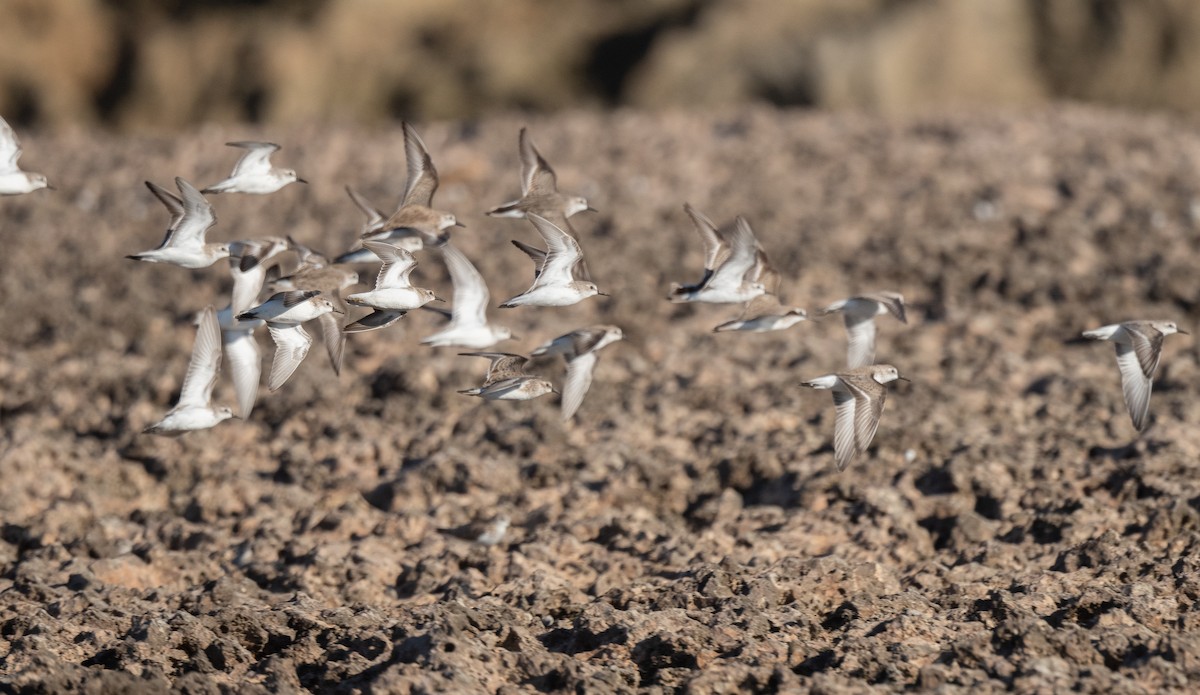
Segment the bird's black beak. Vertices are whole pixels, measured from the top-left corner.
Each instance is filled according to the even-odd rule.
[[[461,227],[462,228],[466,228],[466,225],[458,221],[456,221],[453,226]]]
[[[44,188],[47,190],[58,190],[57,187],[47,184]]]
[[[601,292],[598,291],[597,294],[599,296],[603,296],[608,297],[612,296],[609,293]]]
[[[897,379],[900,380],[911,383],[911,380],[907,378],[902,376],[898,376]]]
[[[446,301],[442,298],[438,296],[434,295],[433,297],[433,301],[445,302]]]
[[[595,212],[599,212],[598,210],[593,207],[592,208],[590,205],[585,208],[585,211]]]
[[[302,178],[297,177],[296,182],[306,184],[310,183],[308,181]]]
[[[1189,332],[1181,330],[1177,330],[1177,333],[1184,335],[1191,335]]]

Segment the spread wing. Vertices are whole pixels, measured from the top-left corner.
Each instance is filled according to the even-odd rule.
[[[545,218],[529,213],[526,218],[531,221],[547,245],[547,254],[540,273],[536,277],[535,286],[549,284],[554,285],[574,282],[573,268],[583,260],[582,251],[576,239]]]
[[[1121,375],[1124,399],[1136,430],[1142,431],[1147,423],[1152,385],[1152,380],[1148,373],[1153,375],[1153,367],[1147,372],[1145,365],[1135,347],[1118,342],[1115,343],[1118,365]],[[1157,352],[1154,357],[1154,366],[1157,366]]]
[[[218,376],[222,352],[221,333],[215,310],[210,304],[200,315],[196,337],[191,357],[180,395],[179,406],[207,407]]]
[[[709,287],[727,286],[732,287],[740,287],[747,273],[756,263],[758,248],[757,241],[748,223],[744,218],[739,216],[728,240],[729,248],[729,255],[715,270],[707,283]]]
[[[346,306],[338,292],[333,292],[329,296],[342,313],[330,312],[321,315],[318,319],[323,341],[332,366],[336,374],[340,375],[346,339],[343,331],[346,317]]]
[[[278,144],[266,142],[243,141],[225,143],[229,146],[248,150],[235,165],[231,177],[237,177],[243,175],[255,175],[269,173],[272,168],[270,161],[271,154],[281,148]]]
[[[239,407],[239,416],[243,419],[248,418],[254,406],[261,375],[261,351],[252,330],[237,329],[223,333],[224,352],[228,359],[235,392]]]
[[[490,293],[482,276],[466,256],[449,242],[442,249],[443,258],[450,274],[454,289],[452,312],[452,324],[457,327],[483,327],[487,325],[486,309],[490,298]]]
[[[407,182],[403,202],[404,206],[415,204],[431,208],[433,195],[438,188],[438,177],[427,148],[415,130],[409,123],[405,122],[403,126],[406,156]]]
[[[883,292],[861,295],[856,298],[873,301],[881,305],[897,319],[903,323],[907,323],[904,299],[899,293]]]
[[[184,217],[184,208],[183,201],[177,196],[153,182],[145,181],[146,186],[167,209],[171,216],[171,220],[159,248],[163,247],[168,245],[173,234]],[[0,163],[2,163],[2,153],[0,153]]]
[[[886,388],[867,375],[857,377],[842,377],[843,382],[854,396],[855,402],[854,422],[855,444],[859,452],[865,452],[876,434],[886,397]]]
[[[364,245],[379,257],[383,262],[376,280],[376,289],[403,288],[411,287],[410,274],[417,264],[411,252],[387,243],[375,241],[365,241]]]
[[[1155,329],[1151,326],[1133,322],[1129,322],[1122,326],[1130,339],[1132,348],[1143,373],[1147,379],[1152,379],[1157,370],[1164,338],[1164,334]]]
[[[358,209],[364,213],[367,218],[360,235],[377,230],[387,217],[377,208],[351,187],[347,185],[345,189],[347,193]]]
[[[388,310],[376,309],[370,314],[343,328],[344,333],[358,333],[376,330],[387,327],[391,325],[406,315],[407,310]]]
[[[843,470],[851,462],[858,452],[855,431],[857,400],[852,392],[836,388],[832,391],[836,412],[834,442],[835,462],[839,470]]]
[[[844,319],[848,337],[847,359],[848,367],[852,369],[873,364],[875,356],[876,328],[873,317],[863,318],[846,312]]]
[[[511,243],[524,253],[534,262],[535,266],[534,275],[535,279],[541,274],[543,265],[545,264],[546,252],[533,246],[517,240],[511,240]]]
[[[183,214],[174,231],[167,239],[168,245],[180,247],[204,247],[207,230],[216,224],[216,217],[212,206],[194,186],[180,177],[176,177],[175,182],[181,194]]]
[[[300,324],[292,325],[284,325],[268,323],[268,330],[277,347],[275,352],[268,381],[269,390],[273,392],[279,389],[296,370],[307,354],[312,342],[312,338]]]
[[[730,247],[716,226],[711,220],[691,206],[689,202],[684,204],[684,210],[691,218],[694,226],[704,245],[706,258],[705,263],[705,271],[712,271],[724,263],[730,254]]]
[[[17,162],[22,153],[16,133],[3,118],[0,118],[0,174],[15,173],[20,171]]]
[[[522,128],[519,137],[520,152],[521,158],[522,196],[531,196],[543,195],[557,191],[556,178],[555,172],[539,153],[527,132],[526,128]]]
[[[594,368],[598,358],[597,354],[589,351],[579,354],[568,362],[566,379],[562,394],[561,405],[561,412],[563,420],[569,420],[577,411],[590,387]]]

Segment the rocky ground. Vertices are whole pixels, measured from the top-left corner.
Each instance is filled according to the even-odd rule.
[[[577,422],[560,424],[555,400],[486,404],[454,393],[479,381],[484,361],[418,345],[440,319],[419,311],[386,331],[352,337],[340,379],[317,349],[282,391],[263,394],[251,418],[173,440],[139,434],[174,403],[191,347],[194,311],[227,301],[228,271],[138,265],[121,256],[156,245],[167,217],[141,181],[213,183],[233,164],[225,140],[267,138],[285,145],[276,158],[311,181],[265,197],[219,196],[214,240],[283,233],[333,253],[349,243],[360,220],[341,187],[350,183],[386,207],[396,202],[404,170],[400,130],[205,130],[172,138],[26,135],[24,166],[47,173],[59,190],[0,200],[0,467],[0,664],[8,687],[28,692],[682,692],[686,693],[930,689],[1144,692],[1184,688],[1200,679],[1200,450],[1197,342],[1185,336],[1167,339],[1147,433],[1137,437],[1124,410],[1111,346],[1067,343],[1083,329],[1126,318],[1171,318],[1194,330],[1200,317],[1200,126],[1181,119],[1060,106],[1057,110],[888,121],[843,114],[744,109],[711,116],[627,113],[418,124],[443,176],[437,202],[468,224],[455,238],[489,280],[495,301],[526,288],[531,267],[507,239],[535,239],[527,223],[481,215],[517,192],[516,130],[527,122],[565,189],[584,193],[601,212],[575,218],[593,276],[612,296],[561,309],[492,310],[521,337],[501,347],[520,352],[579,325],[617,323],[630,339],[605,350]],[[797,382],[840,368],[846,339],[836,318],[766,335],[711,334],[737,307],[672,305],[663,299],[670,282],[695,279],[703,259],[681,206],[687,200],[720,222],[744,213],[787,278],[787,299],[813,309],[857,291],[898,289],[910,300],[909,325],[881,319],[879,355],[913,380],[893,388],[872,451],[839,474],[832,463],[832,401]],[[438,532],[501,511],[514,521],[502,543],[489,548]],[[414,277],[450,295],[439,257],[424,253]],[[232,405],[232,388],[223,378],[215,398]],[[537,369],[560,380],[561,365],[546,361]]]

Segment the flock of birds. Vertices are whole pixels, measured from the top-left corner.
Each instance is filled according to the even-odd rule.
[[[428,150],[410,123],[403,124],[408,179],[401,205],[387,216],[347,186],[348,195],[367,216],[356,246],[333,260],[289,238],[271,236],[223,243],[205,241],[217,218],[206,195],[226,193],[270,194],[293,182],[306,183],[294,170],[274,167],[269,158],[280,146],[263,142],[232,142],[227,145],[245,150],[229,177],[201,190],[177,176],[177,194],[147,180],[146,185],[171,214],[165,237],[156,248],[127,256],[131,259],[198,269],[227,258],[234,283],[229,305],[219,311],[210,305],[198,314],[196,339],[177,405],[145,432],[172,436],[211,427],[234,416],[232,408],[211,405],[223,355],[228,359],[240,418],[249,416],[258,397],[262,358],[255,332],[264,325],[276,347],[267,384],[271,392],[281,388],[306,357],[314,340],[305,327],[316,321],[332,367],[339,374],[347,335],[387,328],[411,311],[442,301],[433,291],[412,285],[415,252],[436,248],[444,261],[454,287],[452,304],[446,328],[420,341],[427,346],[467,348],[460,354],[490,360],[482,385],[459,392],[489,400],[525,400],[560,392],[562,419],[573,418],[589,389],[600,349],[624,338],[621,327],[600,324],[574,330],[534,349],[529,356],[488,350],[513,334],[488,319],[489,291],[476,266],[451,242],[449,228],[461,225],[453,214],[432,207],[439,180]],[[592,209],[585,198],[559,192],[555,174],[524,129],[520,129],[521,197],[487,211],[490,216],[528,219],[545,245],[545,249],[516,240],[511,242],[534,262],[534,279],[530,288],[498,306],[563,307],[604,294],[592,280],[570,217]],[[741,316],[714,327],[715,331],[767,332],[786,329],[809,318],[805,310],[782,302],[781,279],[743,216],[720,228],[690,204],[683,205],[706,250],[703,276],[696,283],[671,285],[669,301],[743,304]],[[822,309],[820,315],[841,314],[848,336],[847,369],[801,382],[803,386],[831,391],[836,409],[834,440],[835,462],[840,471],[868,447],[878,428],[889,383],[904,379],[895,366],[876,363],[876,317],[889,314],[907,324],[904,297],[896,292],[883,291],[850,297]],[[1083,332],[1085,338],[1114,342],[1126,405],[1139,432],[1148,424],[1149,401],[1164,336],[1183,332],[1171,321],[1130,321]],[[0,118],[0,195],[16,195],[50,187],[44,175],[21,171],[17,163],[22,151],[11,127]],[[548,379],[525,372],[531,358],[563,356],[567,369],[561,393]],[[346,264],[381,262],[372,290],[341,295],[360,280]],[[294,253],[296,270],[283,277],[281,255]],[[371,311],[350,322],[350,306]],[[260,302],[265,287],[273,294]]]

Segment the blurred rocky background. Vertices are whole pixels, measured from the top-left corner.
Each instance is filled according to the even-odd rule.
[[[1145,108],[1195,109],[1200,102],[1200,3],[1188,0],[347,0],[0,0],[0,112],[19,125],[57,127],[68,123],[99,124],[121,130],[167,130],[202,122],[380,122],[399,117],[471,119],[487,111],[631,106],[654,109],[710,107],[747,102],[904,112],[935,106],[1023,104],[1066,98]]]

